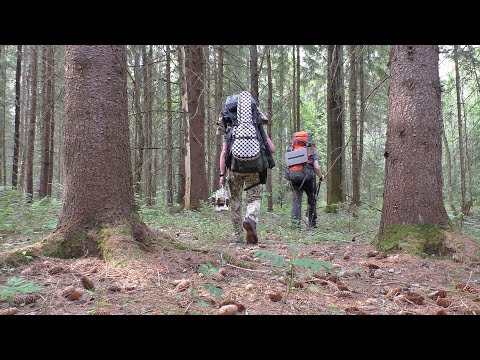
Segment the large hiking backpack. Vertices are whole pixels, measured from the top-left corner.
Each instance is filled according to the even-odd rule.
[[[256,104],[249,92],[244,91],[239,94],[227,98],[226,105],[222,115],[222,119],[226,128],[227,148],[226,166],[234,172],[243,173],[259,173],[260,183],[265,185],[267,168],[271,168],[275,165],[270,153],[271,160],[268,158],[266,136],[263,129],[258,109]]]
[[[315,176],[313,168],[312,147],[311,149],[312,141],[312,133],[304,131],[300,131],[294,133],[290,146],[290,151],[286,152],[285,157],[286,163],[285,178],[291,182],[292,186],[297,188],[301,188],[305,182],[314,178]]]

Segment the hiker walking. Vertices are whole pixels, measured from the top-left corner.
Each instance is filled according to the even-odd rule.
[[[275,151],[275,147],[261,125],[269,120],[259,109],[249,92],[244,91],[237,95],[229,96],[226,101],[226,106],[221,115],[221,122],[225,131],[225,136],[220,159],[219,168],[220,172],[219,187],[224,186],[226,179],[230,190],[230,200],[231,214],[235,237],[235,242],[244,242],[244,230],[246,230],[246,242],[253,244],[258,242],[257,232],[262,192],[261,184],[266,184],[267,168],[273,168],[275,163],[272,155]],[[245,216],[242,220],[241,212],[243,191],[247,192],[247,206]]]
[[[290,182],[292,189],[292,228],[300,228],[301,216],[302,197],[304,192],[306,193],[308,206],[307,210],[308,222],[308,227],[311,229],[317,227],[316,223],[317,217],[316,205],[318,193],[315,174],[318,176],[321,182],[324,178],[318,162],[318,155],[316,151],[316,145],[312,142],[312,133],[304,131],[294,133],[289,150],[286,154],[286,169],[285,176]]]

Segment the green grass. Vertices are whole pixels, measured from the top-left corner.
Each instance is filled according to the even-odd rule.
[[[6,250],[14,246],[30,244],[41,239],[44,236],[56,228],[58,215],[61,207],[61,203],[55,199],[46,198],[28,203],[25,194],[19,191],[0,187],[0,250]]]

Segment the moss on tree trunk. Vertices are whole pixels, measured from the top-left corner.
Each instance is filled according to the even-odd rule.
[[[445,242],[445,231],[448,227],[437,227],[430,225],[396,225],[387,228],[377,235],[373,243],[378,250],[385,251],[391,251],[400,250],[413,255],[421,255],[419,256],[432,255],[444,256],[450,254],[451,250],[446,247]]]

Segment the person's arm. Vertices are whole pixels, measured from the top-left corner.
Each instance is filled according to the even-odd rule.
[[[276,150],[274,145],[268,135],[267,136],[267,142],[271,153],[275,153]]]
[[[224,185],[225,181],[225,173],[226,169],[225,160],[227,148],[227,144],[228,143],[224,142],[220,156],[219,171],[220,171],[219,178],[219,186],[221,187]]]
[[[321,171],[318,161],[319,160],[314,160],[313,166],[314,170],[318,177],[319,177],[320,181],[323,181],[324,177],[324,176]]]

